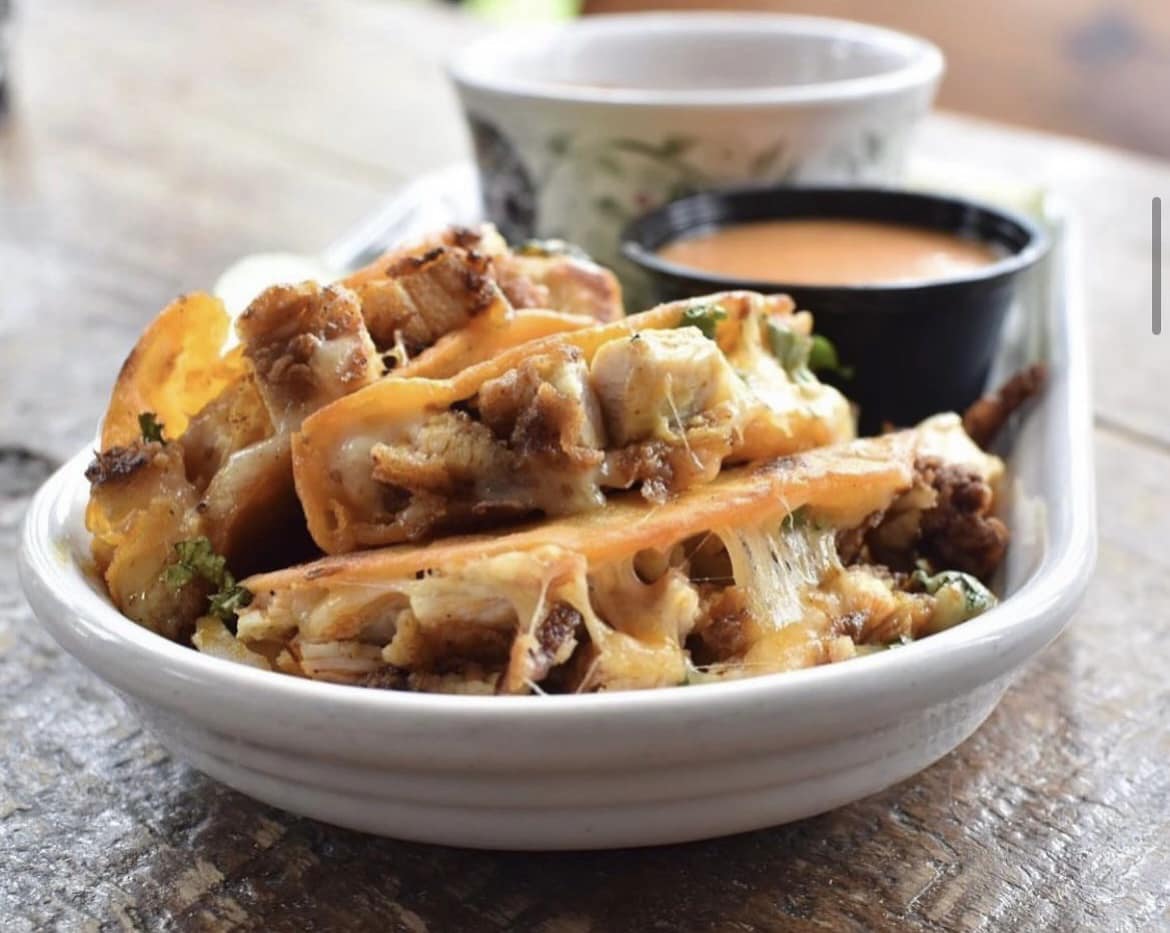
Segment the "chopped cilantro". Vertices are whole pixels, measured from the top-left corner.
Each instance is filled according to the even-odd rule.
[[[226,559],[221,555],[215,553],[208,538],[202,536],[180,541],[175,546],[176,560],[167,568],[166,577],[169,584],[176,587],[184,585],[197,578],[201,578],[217,587],[222,585],[226,576],[230,575],[226,567]]]
[[[805,335],[781,326],[769,319],[765,325],[769,348],[789,376],[796,381],[808,381],[813,372],[831,371],[846,379],[852,378],[852,368],[841,365],[837,352],[831,341],[820,335]]]
[[[249,605],[252,600],[252,593],[242,586],[234,582],[229,573],[228,578],[231,583],[209,597],[209,612],[227,623],[235,621],[239,611]]]
[[[853,367],[841,365],[836,348],[830,340],[822,335],[815,334],[811,336],[812,343],[807,366],[814,372],[835,372],[844,379],[851,379],[853,375]]]
[[[812,347],[812,338],[780,326],[770,319],[766,323],[766,331],[769,348],[784,370],[795,380],[800,381],[812,374],[808,367]]]
[[[238,611],[251,602],[252,594],[237,583],[226,565],[226,559],[214,551],[208,537],[201,536],[178,542],[175,546],[176,560],[164,571],[164,578],[167,584],[177,589],[198,579],[202,580],[214,588],[208,599],[209,613],[216,616],[226,623],[234,623]]]
[[[925,570],[919,569],[912,574],[910,581],[935,598],[934,610],[929,625],[929,632],[937,632],[974,617],[996,606],[996,598],[983,584],[968,574],[957,571],[943,571],[930,576]]]
[[[718,304],[689,305],[683,312],[677,327],[685,327],[690,326],[698,328],[704,336],[711,340],[715,339],[717,324],[727,318],[727,312]]]
[[[165,444],[164,430],[165,424],[159,421],[155,412],[145,411],[138,415],[138,424],[144,441],[148,443],[153,442]]]

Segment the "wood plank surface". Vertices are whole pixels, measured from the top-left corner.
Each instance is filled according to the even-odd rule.
[[[1170,427],[1163,409],[1170,339],[1148,331],[1148,198],[1170,195],[1170,164],[953,117],[934,117],[921,138],[928,156],[1051,186],[1080,213],[1086,238],[1084,276],[1093,327],[1102,557],[1086,601],[1070,631],[1029,666],[985,726],[953,754],[909,781],[865,801],[794,825],[706,843],[620,853],[523,855],[465,852],[371,838],[284,814],[223,788],[166,755],[111,691],[57,649],[32,619],[17,586],[12,558],[27,497],[54,465],[89,439],[117,365],[144,322],[176,292],[206,285],[234,256],[260,249],[316,250],[372,209],[396,182],[465,155],[463,131],[439,64],[451,46],[479,29],[445,10],[356,0],[284,3],[41,0],[18,7],[13,110],[0,127],[0,814],[0,925],[1,929],[526,930],[542,933],[621,930],[1152,929],[1170,926],[1170,618],[1169,505]]]

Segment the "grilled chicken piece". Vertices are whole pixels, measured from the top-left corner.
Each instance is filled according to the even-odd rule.
[[[610,341],[598,350],[591,368],[592,383],[599,399],[609,437],[615,446],[655,439],[677,440],[693,417],[720,405],[736,405],[738,380],[728,361],[715,342],[704,337],[697,328],[686,327],[672,330],[646,330],[628,339]]]
[[[481,316],[505,317],[512,313],[492,275],[490,258],[485,255],[455,247],[438,246],[420,255],[408,255],[384,267],[388,277],[370,279],[355,285],[361,311],[374,343],[384,350],[399,348],[406,356],[402,363],[435,343],[443,336],[467,326],[475,318]]]
[[[343,283],[362,293],[365,284],[400,276],[408,266],[440,251],[484,264],[484,272],[496,285],[511,306],[517,309],[547,309],[584,316],[602,322],[616,320],[624,315],[620,285],[612,272],[594,262],[582,252],[553,241],[528,243],[516,251],[511,251],[494,226],[484,224],[477,227],[454,227],[391,251],[344,279]],[[371,334],[380,347],[394,346],[393,334],[377,320],[378,310],[369,312]]]
[[[200,492],[204,491],[233,454],[272,436],[274,428],[254,373],[248,372],[229,386],[194,416],[179,441],[183,449],[185,466],[188,478]]]
[[[445,229],[436,234],[426,236],[390,250],[370,263],[346,276],[340,283],[355,289],[365,282],[392,277],[400,273],[404,262],[419,258],[438,249],[472,252],[489,257],[504,255],[509,251],[506,242],[492,224],[483,224],[475,227],[453,226]]]
[[[330,402],[375,381],[383,372],[379,357],[366,327],[358,297],[349,289],[338,285],[322,287],[312,281],[295,285],[274,286],[264,291],[251,303],[237,322],[237,331],[258,377],[258,385],[274,424],[281,430],[296,429],[305,416]]]
[[[518,367],[484,383],[477,396],[480,417],[499,439],[506,439],[511,449],[521,456],[546,460],[551,465],[564,462],[592,466],[601,461],[599,450],[605,446],[601,415],[590,387],[590,374],[580,350],[572,346],[553,347],[546,353],[525,359]]]

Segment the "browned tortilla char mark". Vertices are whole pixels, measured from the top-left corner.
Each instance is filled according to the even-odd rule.
[[[394,278],[418,270],[444,254],[447,250],[442,246],[438,246],[418,255],[408,255],[400,257],[386,267],[385,273],[387,277]]]
[[[87,468],[84,475],[93,487],[99,487],[106,484],[127,479],[148,463],[154,454],[163,446],[155,441],[149,444],[139,444],[128,446],[115,446],[103,452],[95,452],[95,458]]]

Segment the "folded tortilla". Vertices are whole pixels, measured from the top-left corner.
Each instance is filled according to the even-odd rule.
[[[333,554],[490,526],[532,515],[562,516],[604,507],[608,493],[635,487],[655,503],[715,478],[723,466],[779,456],[852,438],[853,428],[849,404],[835,389],[818,382],[792,348],[808,344],[812,318],[795,310],[788,297],[731,292],[662,306],[617,322],[578,330],[519,346],[445,380],[387,378],[329,405],[307,418],[293,440],[294,474],[310,532],[321,550]]]
[[[212,619],[202,620],[195,644],[209,653],[298,675],[344,683],[439,691],[516,693],[657,687],[802,667],[837,660],[953,625],[991,606],[995,599],[971,577],[931,562],[941,552],[962,565],[962,548],[987,529],[1001,538],[988,573],[1001,556],[1006,533],[989,512],[1003,464],[974,447],[955,415],[943,415],[916,429],[727,471],[711,484],[690,490],[659,506],[631,493],[614,499],[605,508],[496,535],[452,538],[423,547],[401,546],[333,557],[244,580],[253,602],[239,615],[236,636]],[[970,510],[975,488],[986,492],[977,511]],[[963,496],[945,492],[961,480]],[[876,564],[870,548],[881,551],[885,565]]]
[[[119,373],[103,425],[100,449],[87,475],[93,486],[86,516],[96,562],[119,609],[141,624],[175,638],[187,636],[204,598],[198,580],[176,589],[163,578],[179,543],[201,537],[239,573],[281,566],[314,553],[293,483],[290,439],[306,416],[337,399],[376,382],[391,365],[399,376],[446,377],[521,343],[596,323],[585,311],[605,316],[620,312],[620,291],[608,270],[514,254],[486,229],[469,236],[492,243],[492,256],[452,232],[400,250],[392,259],[347,283],[322,286],[312,282],[273,286],[260,294],[234,324],[239,345],[226,349],[233,323],[220,300],[205,294],[184,295],[165,308],[144,332]],[[569,311],[514,307],[506,293],[526,299],[537,297],[562,302]]]

